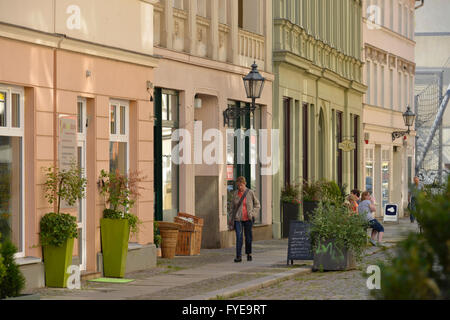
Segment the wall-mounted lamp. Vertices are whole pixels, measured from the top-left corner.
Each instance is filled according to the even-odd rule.
[[[152,82],[151,81],[147,81],[147,90],[150,95],[150,102],[153,102],[153,91],[150,91],[153,90],[154,87]]]
[[[194,108],[199,109],[202,107],[202,99],[197,96],[199,95],[195,95],[194,104]]]
[[[91,75],[91,71],[90,70],[86,70],[86,74],[85,72],[86,76],[86,77],[90,77]]]
[[[405,113],[403,113],[403,117],[405,125],[406,127],[407,125],[408,129],[407,131],[400,131],[392,132],[392,141],[403,136],[409,135],[410,133],[410,127],[413,126],[416,115],[412,112],[409,106],[407,106],[407,109]]]
[[[249,114],[254,112],[256,108],[255,100],[261,97],[261,94],[264,86],[265,78],[258,72],[256,62],[254,62],[252,66],[252,70],[243,78],[244,86],[246,92],[247,98],[252,99],[252,103],[250,107],[240,108],[237,106],[230,106],[223,112],[224,122],[224,126],[233,127],[235,122],[233,121],[244,115]]]

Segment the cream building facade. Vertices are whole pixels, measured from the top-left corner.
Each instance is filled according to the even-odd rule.
[[[381,217],[384,213],[384,206],[388,203],[398,204],[399,216],[402,217],[408,201],[408,187],[414,175],[415,157],[415,133],[413,129],[410,134],[393,140],[392,131],[407,131],[402,115],[406,110],[408,105],[414,113],[414,89],[415,61],[414,21],[416,0],[364,0],[363,35],[364,50],[363,57],[365,63],[363,75],[363,80],[368,89],[364,99],[363,131],[364,147],[363,181],[362,189],[372,191],[375,197],[377,207],[376,216]]]
[[[258,161],[250,163],[249,158],[254,159],[258,149],[258,135],[251,136],[244,151],[247,160],[242,165],[236,162],[236,149],[232,149],[233,135],[227,135],[227,129],[272,129],[272,83],[274,79],[272,72],[272,0],[162,0],[155,3],[154,16],[154,52],[160,59],[159,66],[155,70],[154,92],[156,121],[155,132],[155,216],[157,220],[172,221],[179,211],[203,218],[202,247],[211,248],[231,246],[235,238],[234,233],[227,230],[228,196],[235,187],[234,180],[241,175],[247,177],[248,187],[254,189],[261,202],[261,210],[254,228],[255,239],[271,238],[272,211],[271,204],[271,176],[261,175],[261,168]],[[256,101],[258,108],[253,115],[242,116],[234,127],[225,126],[223,112],[230,106],[243,107],[250,102],[245,93],[242,77],[249,73],[252,62],[257,64],[259,71],[266,79],[261,98]],[[176,129],[185,129],[195,141],[190,147],[191,163],[174,164],[171,151],[174,146],[171,135]],[[224,138],[221,163],[207,164],[202,156],[209,143],[204,137],[208,129],[218,129]]]
[[[362,2],[357,0],[329,1],[295,0],[297,1],[273,1],[274,23],[273,71],[275,75],[273,102],[273,128],[280,130],[279,146],[280,150],[280,170],[273,177],[273,233],[276,238],[281,237],[282,223],[280,197],[281,190],[286,184],[300,183],[304,180],[311,181],[322,179],[333,180],[341,184],[347,184],[349,189],[362,188],[363,178],[360,172],[362,167],[362,111],[363,95],[366,89],[363,83],[362,18]],[[355,143],[355,149],[345,152],[339,148],[339,143],[346,140]]]
[[[154,70],[158,62],[153,53],[153,1],[141,0],[98,0],[94,2],[86,0],[18,0],[14,1],[0,1],[0,153],[2,191],[1,214],[4,237],[6,229],[18,250],[16,258],[26,278],[27,288],[44,286],[44,269],[42,261],[42,250],[39,244],[40,220],[43,215],[56,209],[45,200],[43,189],[45,178],[43,168],[53,165],[62,166],[61,149],[67,147],[61,138],[66,127],[61,124],[63,119],[75,124],[67,134],[76,135],[76,145],[69,148],[85,172],[88,182],[85,198],[74,208],[63,209],[77,217],[79,236],[73,252],[73,264],[80,266],[83,275],[101,272],[100,220],[105,204],[98,191],[97,182],[101,169],[111,171],[117,168],[122,171],[139,170],[146,176],[143,183],[144,191],[134,207],[134,212],[143,222],[140,234],[131,240],[129,257],[136,262],[127,264],[127,271],[143,269],[156,265],[156,249],[153,243],[154,198],[153,193],[153,104],[147,91],[148,83],[154,81]]]

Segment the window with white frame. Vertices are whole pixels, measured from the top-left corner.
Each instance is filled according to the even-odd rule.
[[[24,92],[23,88],[3,85],[0,84],[0,232],[3,239],[10,239],[18,250],[16,257],[24,257],[24,238],[25,234],[24,223],[24,159]]]
[[[391,155],[390,150],[382,150],[382,162],[381,173],[382,177],[381,178],[382,200],[382,207],[383,209],[385,205],[389,203],[390,197],[390,153]]]
[[[109,150],[110,158],[110,164],[109,168],[110,172],[114,172],[117,170],[122,174],[126,175],[128,173],[129,163],[129,151],[128,153],[129,145],[129,102],[117,100],[110,100],[110,146]]]

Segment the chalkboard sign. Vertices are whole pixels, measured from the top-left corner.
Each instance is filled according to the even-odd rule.
[[[293,260],[313,260],[313,255],[310,237],[310,224],[306,222],[294,220],[291,220],[290,223],[288,246],[287,264],[289,264],[289,259],[293,265]]]

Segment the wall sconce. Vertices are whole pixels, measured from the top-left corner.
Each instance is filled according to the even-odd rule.
[[[150,102],[153,102],[153,92],[149,91],[152,90],[153,90],[154,87],[152,82],[151,81],[147,81],[147,90],[150,95]]]
[[[407,125],[408,129],[407,131],[398,131],[392,132],[392,141],[403,136],[409,135],[410,133],[410,127],[412,127],[413,126],[416,115],[412,112],[409,106],[407,106],[407,109],[405,113],[403,113],[403,117],[405,125],[406,127]]]
[[[90,70],[86,70],[86,74],[85,72],[86,76],[86,77],[90,77],[91,75],[91,71]]]
[[[198,97],[198,95],[195,95],[194,104],[194,108],[199,109],[201,109],[202,105],[202,101],[201,98]]]

